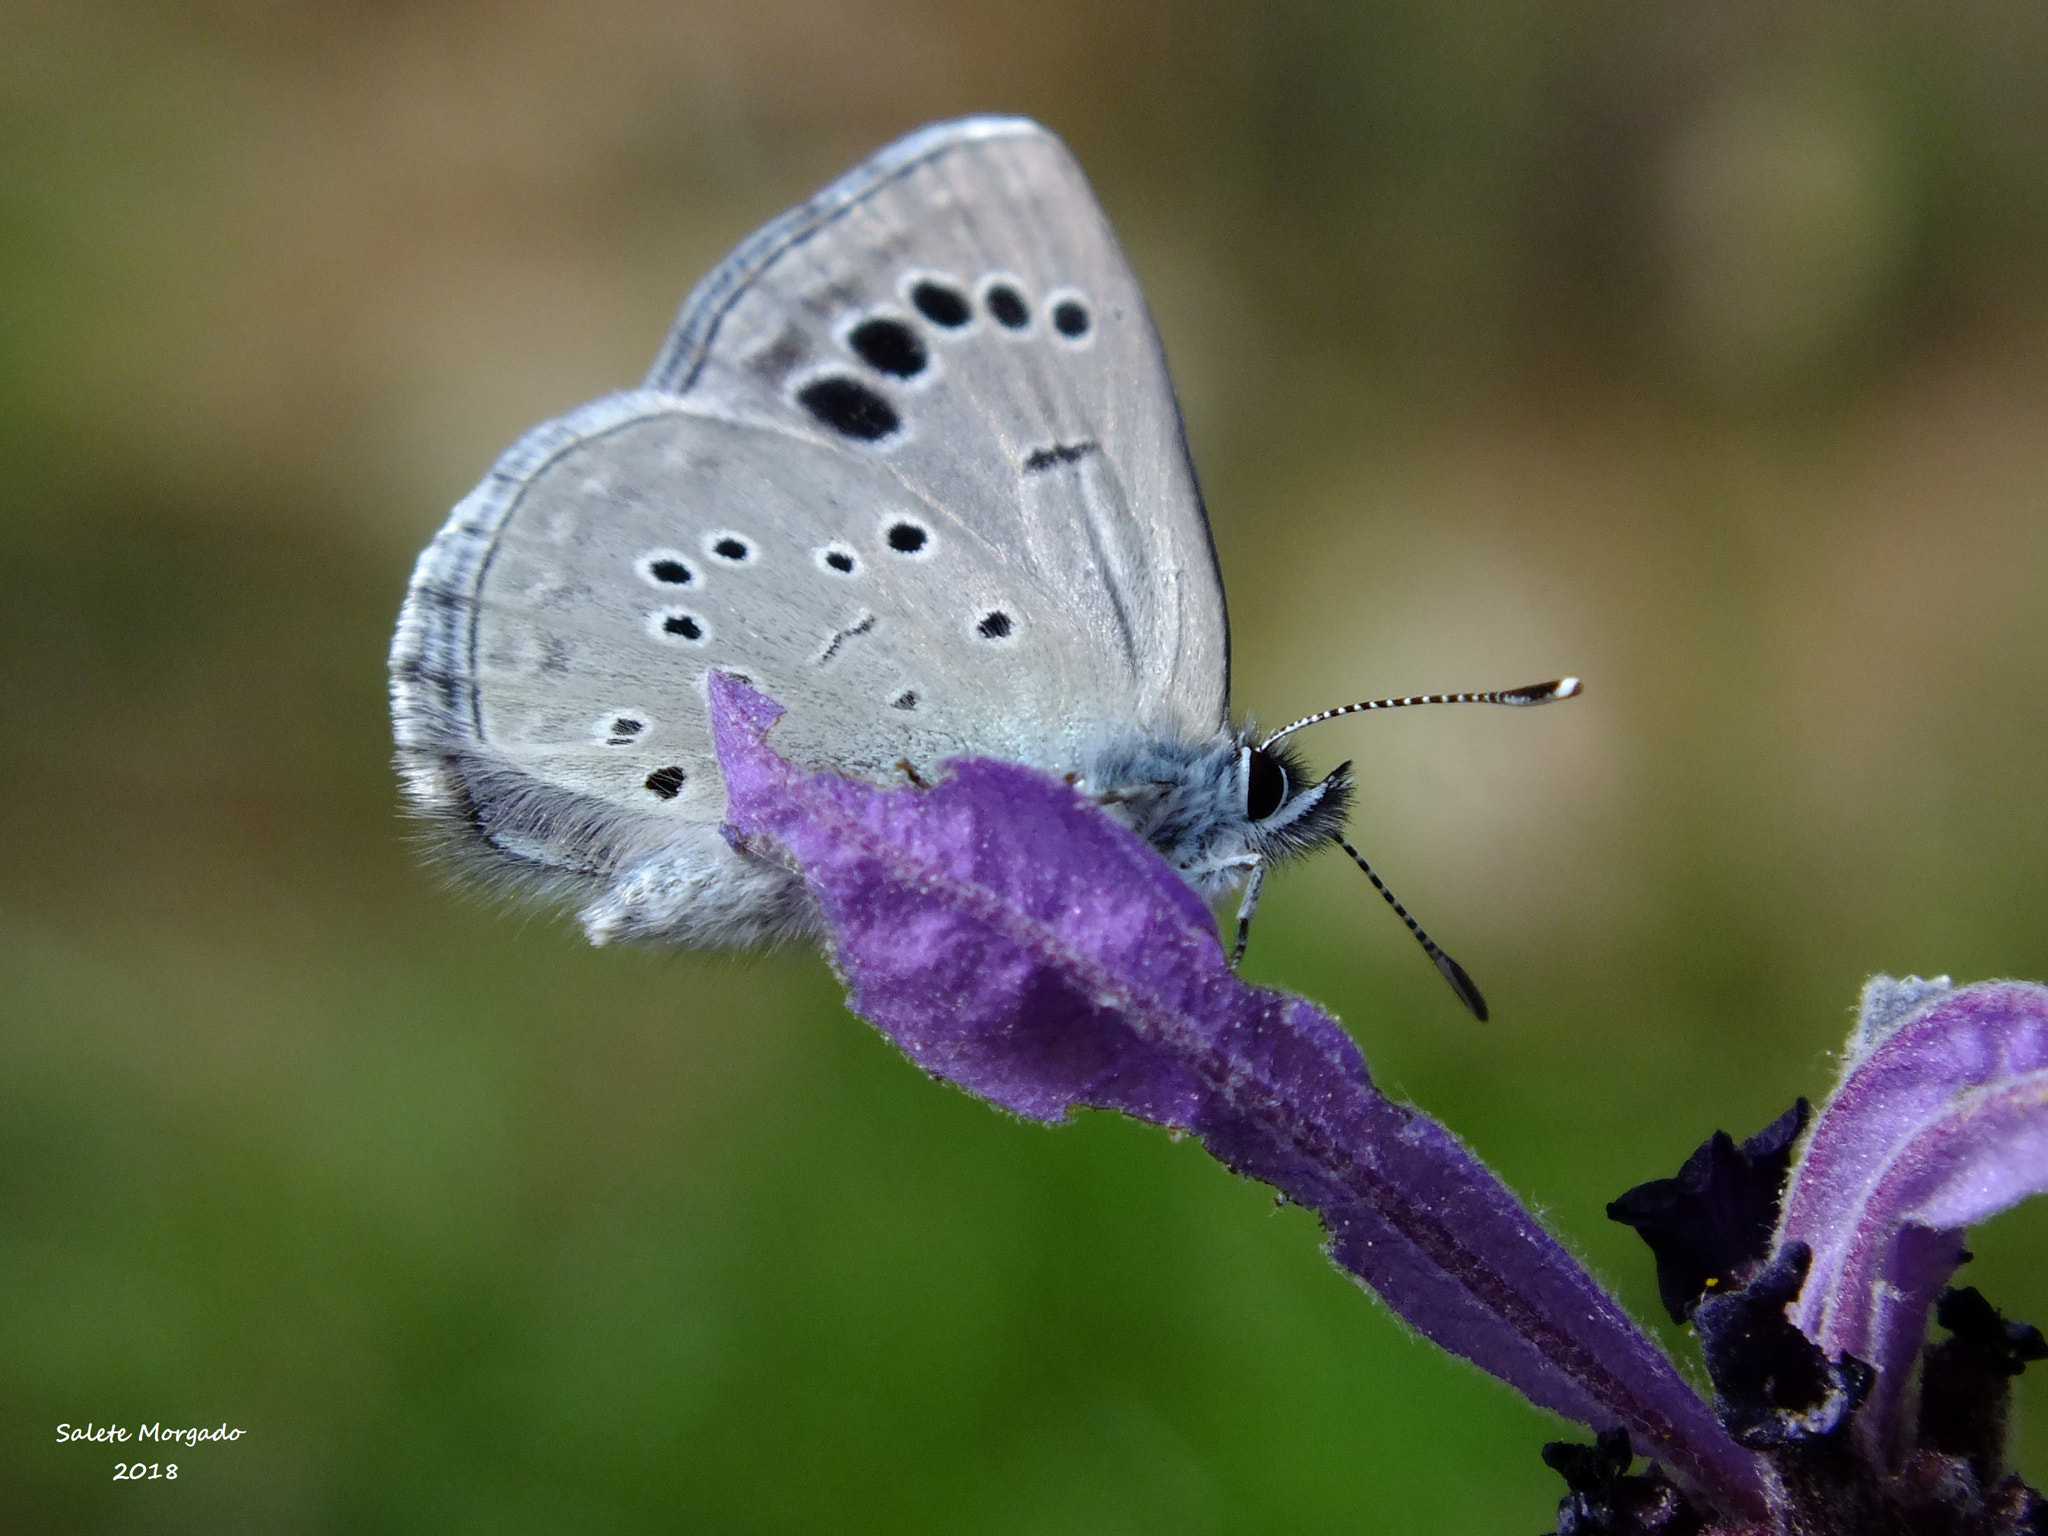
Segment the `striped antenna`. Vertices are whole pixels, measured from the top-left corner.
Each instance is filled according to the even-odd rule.
[[[1489,1015],[1488,1006],[1474,983],[1461,966],[1435,943],[1414,919],[1360,853],[1340,836],[1337,841],[1353,859],[1407,927],[1460,999],[1481,1023],[1487,1022]],[[1476,696],[1491,700],[1492,696]]]
[[[1568,677],[1548,682],[1500,691],[1411,696],[1364,701],[1315,713],[1294,722],[1268,736],[1260,745],[1263,750],[1301,728],[1345,715],[1367,711],[1422,705],[1478,703],[1520,706],[1540,705],[1579,695],[1582,687],[1580,678]]]

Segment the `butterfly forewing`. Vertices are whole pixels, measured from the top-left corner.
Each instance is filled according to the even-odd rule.
[[[745,281],[716,274],[692,298],[648,381],[725,415],[787,427],[887,468],[1008,580],[1035,581],[1056,606],[1035,616],[1065,627],[1060,660],[1096,675],[1066,697],[1064,713],[1198,738],[1220,726],[1226,702],[1227,631],[1210,543],[1157,338],[1121,251],[1072,156],[1044,130],[1015,119],[981,119],[914,134],[780,222],[735,256]],[[970,651],[953,665],[996,665],[987,687],[991,715],[1004,713],[1004,669],[1022,670],[1015,653]],[[939,591],[958,578],[943,549],[906,577]],[[891,418],[895,426],[875,439],[864,435]]]

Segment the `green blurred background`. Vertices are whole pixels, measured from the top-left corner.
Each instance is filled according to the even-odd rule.
[[[588,949],[569,925],[461,894],[420,861],[389,770],[382,658],[411,560],[453,503],[528,424],[639,377],[689,284],[748,230],[904,129],[965,110],[1025,111],[1060,130],[1087,166],[1151,296],[1184,399],[1235,617],[1238,704],[1271,720],[1366,694],[1587,677],[1584,700],[1540,715],[1431,712],[1324,727],[1311,753],[1360,762],[1355,837],[1493,998],[1496,1023],[1475,1027],[1356,873],[1329,858],[1272,882],[1248,969],[1337,1010],[1386,1082],[1465,1134],[1648,1319],[1656,1309],[1647,1257],[1601,1206],[1723,1125],[1742,1135],[1828,1080],[1858,987],[1870,971],[2047,976],[2048,17],[2023,0],[1856,4],[1154,3],[125,3],[0,9],[0,1531],[1344,1533],[1543,1530],[1561,1489],[1535,1451],[1565,1429],[1403,1331],[1321,1258],[1311,1222],[1156,1131],[1094,1115],[1056,1132],[1018,1124],[920,1076],[844,1009],[822,961]],[[113,1484],[111,1450],[54,1444],[58,1421],[241,1425],[241,1442],[180,1452],[177,1483]],[[1981,1232],[1974,1279],[2008,1310],[2048,1322],[2048,1209]],[[2022,1466],[2048,1477],[2048,1385],[2022,1381]]]

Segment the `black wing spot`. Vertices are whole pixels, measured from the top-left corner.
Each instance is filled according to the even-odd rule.
[[[1035,473],[1061,465],[1073,463],[1098,450],[1099,445],[1092,440],[1071,444],[1057,443],[1048,448],[1035,449],[1028,454],[1022,463],[1026,473]]]
[[[651,561],[647,568],[649,576],[657,582],[670,585],[689,585],[693,580],[693,574],[685,563],[676,559],[665,558]]]
[[[843,545],[832,544],[815,551],[815,557],[822,568],[842,576],[851,575],[858,569],[858,558],[851,549]]]
[[[890,435],[900,427],[900,417],[888,400],[859,380],[843,375],[829,375],[815,380],[798,391],[797,399],[817,420],[844,436],[861,441],[873,442]]]
[[[750,559],[753,552],[749,544],[743,539],[735,535],[725,534],[717,537],[711,545],[711,552],[719,558],[735,564],[743,563]]]
[[[1079,299],[1067,298],[1058,302],[1053,308],[1052,317],[1053,326],[1062,336],[1077,340],[1086,335],[1090,327],[1091,319],[1087,308]]]
[[[1011,635],[1013,627],[1012,620],[1008,614],[998,609],[983,615],[977,626],[977,633],[984,639],[993,641],[1006,639]]]
[[[646,724],[644,720],[629,715],[619,715],[610,722],[607,745],[627,745],[645,729]]]
[[[911,293],[911,302],[925,318],[935,324],[948,329],[956,329],[968,323],[972,312],[967,297],[956,288],[927,278],[916,284]]]
[[[887,541],[890,548],[899,554],[915,555],[926,549],[930,537],[927,530],[914,522],[903,520],[891,525],[887,532]]]
[[[901,378],[911,378],[922,372],[928,364],[928,353],[923,341],[904,321],[892,318],[873,318],[858,325],[848,335],[848,343],[863,360],[878,371]]]
[[[683,768],[673,765],[656,770],[648,775],[644,786],[660,798],[667,800],[676,798],[687,779]]]
[[[701,641],[705,634],[704,626],[695,616],[685,613],[670,613],[663,618],[661,627],[664,633],[690,641]]]
[[[984,294],[984,302],[993,318],[1006,329],[1021,330],[1029,323],[1030,309],[1023,295],[1013,286],[1007,283],[998,283],[990,286]]]
[[[890,701],[892,708],[905,711],[914,711],[918,704],[918,696],[915,691],[906,689]]]

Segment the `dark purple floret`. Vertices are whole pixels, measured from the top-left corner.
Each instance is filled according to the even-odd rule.
[[[1704,1529],[1704,1521],[1683,1496],[1654,1466],[1646,1474],[1630,1475],[1633,1454],[1626,1431],[1616,1430],[1600,1434],[1594,1445],[1555,1441],[1542,1447],[1543,1461],[1565,1479],[1569,1492],[1559,1504],[1556,1536],[1695,1536]]]
[[[1807,1123],[1811,1107],[1803,1097],[1779,1118],[1738,1146],[1726,1132],[1718,1131],[1689,1157],[1675,1178],[1653,1180],[1632,1188],[1606,1207],[1609,1218],[1635,1228],[1655,1255],[1660,1297],[1674,1322],[1685,1322],[1708,1290],[1740,1287],[1768,1254],[1795,1142]]]
[[[1592,1445],[1575,1442],[1550,1442],[1541,1448],[1543,1462],[1563,1477],[1572,1494],[1601,1499],[1629,1470],[1635,1458],[1626,1431],[1616,1430],[1601,1433]]]
[[[2023,1374],[2026,1364],[2048,1358],[2048,1341],[2037,1326],[2007,1319],[1973,1287],[1947,1289],[1937,1302],[1936,1322],[1953,1336],[1941,1346],[1956,1358],[1967,1359],[1973,1368],[1995,1376],[2011,1377]]]
[[[1792,1243],[1739,1290],[1706,1298],[1692,1314],[1724,1424],[1738,1443],[1760,1451],[1830,1438],[1842,1431],[1870,1388],[1871,1367],[1846,1355],[1832,1361],[1787,1319],[1785,1307],[1798,1297],[1809,1270],[1812,1254],[1803,1244]]]
[[[2037,1327],[2007,1319],[1973,1287],[1946,1290],[1937,1303],[1936,1320],[1952,1336],[1928,1349],[1923,1358],[1919,1411],[1919,1445],[1967,1461],[1980,1484],[1990,1486],[2001,1470],[2010,1404],[2010,1380],[2022,1373],[2028,1363],[2048,1358],[2048,1342]]]

